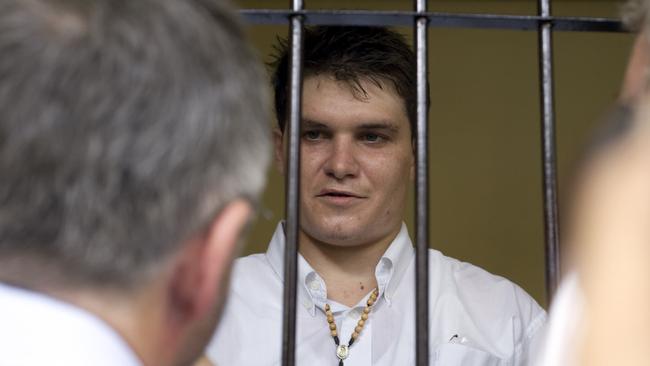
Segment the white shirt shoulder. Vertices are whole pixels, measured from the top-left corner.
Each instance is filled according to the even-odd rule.
[[[566,366],[578,364],[576,357],[577,341],[577,330],[583,320],[585,298],[579,283],[579,277],[577,272],[569,272],[562,281],[557,291],[552,305],[550,311],[550,316],[543,345],[543,350],[538,356],[537,362],[532,364],[538,366]]]
[[[281,345],[282,300],[281,296],[283,289],[282,282],[270,266],[264,254],[254,254],[236,260],[233,268],[229,293],[224,312],[216,332],[207,350],[208,357],[220,365],[274,365],[273,358],[279,361]],[[253,361],[258,357],[268,360]]]
[[[429,283],[430,293],[434,295],[429,299],[435,303],[430,304],[431,333],[435,333],[442,329],[448,333],[432,337],[444,342],[435,346],[440,349],[447,343],[464,346],[471,349],[491,354],[516,365],[526,364],[539,350],[546,320],[546,312],[522,288],[505,278],[492,274],[477,266],[445,256],[438,251],[431,249],[429,259],[430,272]],[[458,333],[449,334],[452,329],[458,329]]]
[[[94,315],[74,306],[42,294],[5,285],[0,283],[0,354],[0,365],[17,366],[47,365],[52,366],[110,366],[114,365],[129,366],[136,366],[141,364],[136,355],[119,335],[103,321]]]

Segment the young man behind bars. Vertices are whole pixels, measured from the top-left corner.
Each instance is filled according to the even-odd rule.
[[[258,86],[264,76],[230,9],[214,0],[0,0],[0,252],[0,366],[75,366],[190,365],[203,350],[217,323],[238,238],[250,214],[249,198],[255,197],[263,184],[269,147],[267,97]]]
[[[415,364],[414,248],[403,221],[408,188],[412,183],[414,168],[413,144],[416,101],[415,56],[401,36],[384,28],[342,27],[320,27],[305,30],[303,98],[302,105],[300,230],[296,354],[298,365],[321,366],[347,365],[403,366]],[[523,365],[536,346],[546,313],[517,285],[474,266],[445,256],[434,250],[429,250],[430,282],[430,365]],[[284,231],[283,223],[279,223],[266,253],[238,259],[233,275],[232,289],[222,325],[208,349],[208,356],[220,365],[278,365],[281,359]],[[274,77],[275,105],[279,126],[275,134],[277,164],[285,170],[287,103],[288,48],[283,44]]]

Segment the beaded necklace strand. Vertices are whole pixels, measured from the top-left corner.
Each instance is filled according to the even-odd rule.
[[[334,340],[336,347],[336,355],[339,360],[338,366],[344,366],[344,360],[349,356],[349,349],[359,336],[367,320],[372,307],[377,300],[378,290],[376,287],[371,294],[356,326],[347,345],[340,343],[335,321],[329,304],[325,303],[325,311],[330,330],[330,333]]]

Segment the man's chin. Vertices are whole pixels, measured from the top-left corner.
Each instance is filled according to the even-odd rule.
[[[315,242],[333,246],[344,247],[348,247],[360,245],[368,241],[363,239],[366,235],[365,231],[358,228],[349,228],[342,225],[337,225],[335,226],[322,226],[308,231],[307,235],[312,238]]]

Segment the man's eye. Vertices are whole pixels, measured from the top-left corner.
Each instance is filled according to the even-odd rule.
[[[370,142],[377,142],[382,138],[378,135],[373,133],[368,133],[363,136],[365,141]]]
[[[318,131],[307,131],[302,135],[308,140],[317,140],[321,137],[321,133]]]

